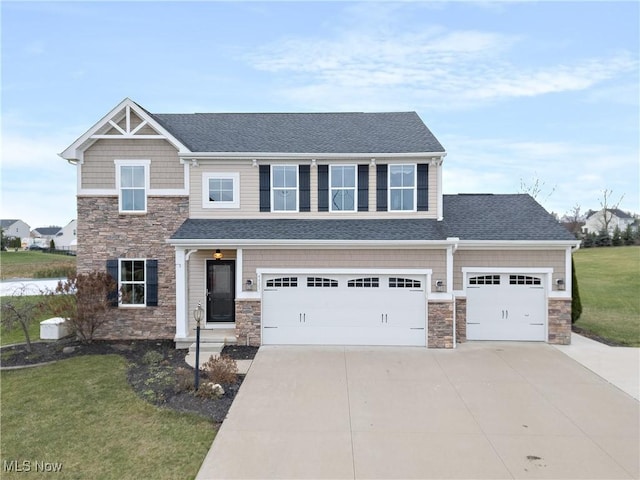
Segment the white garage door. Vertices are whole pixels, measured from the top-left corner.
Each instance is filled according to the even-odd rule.
[[[501,340],[546,341],[546,296],[541,276],[505,274],[495,274],[487,275],[470,275],[467,286],[467,340]]]
[[[371,345],[405,345],[426,346],[426,300],[425,289],[426,275],[347,275],[311,274],[302,275],[282,274],[263,275],[262,322],[262,344]]]

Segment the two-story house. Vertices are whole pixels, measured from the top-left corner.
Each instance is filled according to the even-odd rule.
[[[205,310],[204,338],[232,338],[243,344],[408,345],[450,348],[465,340],[519,340],[570,343],[571,253],[579,243],[528,195],[443,195],[441,182],[446,151],[415,112],[371,113],[259,113],[153,114],[127,98],[60,154],[76,166],[78,186],[78,271],[107,270],[117,279],[121,295],[99,336],[118,339],[173,338],[179,347],[187,347],[194,339],[193,311],[201,303]]]

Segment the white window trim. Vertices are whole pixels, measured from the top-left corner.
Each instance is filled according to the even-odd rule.
[[[150,168],[151,160],[144,160],[136,159],[134,160],[114,160],[116,172],[116,190],[118,195],[119,211],[120,214],[126,214],[137,215],[146,214],[148,210],[148,201],[150,186]],[[140,166],[144,167],[145,187],[145,206],[144,210],[123,210],[122,205],[121,171],[122,166]]]
[[[118,302],[119,308],[147,308],[147,273],[146,258],[118,258]],[[123,283],[121,279],[122,277],[122,262],[134,262],[136,261],[140,261],[144,262],[144,282],[136,281],[129,282],[125,282],[125,284],[144,284],[144,304],[126,304],[122,303],[122,295],[121,295]]]
[[[390,164],[387,169],[387,211],[392,212],[417,212],[417,164],[414,163],[410,164],[404,163],[402,164]],[[407,190],[412,187],[392,187],[391,184],[391,168],[396,166],[409,166],[413,167],[414,173],[414,185],[412,188],[413,190],[413,209],[392,209],[391,196],[391,190]]]
[[[270,190],[271,212],[284,213],[299,213],[299,192],[300,188],[299,169],[299,165],[286,165],[278,164],[276,165],[271,165],[270,172]],[[296,173],[296,186],[295,190],[296,200],[296,208],[293,210],[275,210],[274,192],[277,190],[289,190],[293,188],[288,188],[274,187],[274,170],[279,167],[295,167]]]
[[[240,208],[240,176],[239,172],[207,172],[202,174],[202,207],[212,209],[227,209]],[[233,182],[233,201],[224,201],[214,202],[209,200],[209,181],[212,179],[231,179]]]
[[[358,199],[358,170],[357,165],[353,164],[330,164],[329,167],[329,176],[328,180],[329,198],[329,211],[337,213],[352,213],[358,211],[358,207],[357,203]],[[332,173],[333,167],[354,167],[354,187],[336,187],[332,187]],[[351,210],[334,210],[333,208],[332,193],[334,189],[339,190],[350,190],[353,188],[354,192],[354,208]]]

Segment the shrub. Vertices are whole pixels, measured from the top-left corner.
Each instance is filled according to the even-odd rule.
[[[580,296],[579,291],[578,282],[575,270],[575,263],[576,262],[572,261],[572,308],[571,313],[572,325],[580,318],[582,312],[582,308]]]
[[[56,278],[61,277],[72,278],[76,277],[76,267],[72,266],[57,266],[39,270],[34,273],[34,278]]]
[[[212,354],[207,362],[203,365],[204,375],[207,379],[214,383],[225,384],[233,384],[237,382],[237,378],[238,370],[236,361],[227,355],[221,355],[215,358]]]
[[[84,343],[91,343],[97,329],[109,319],[105,312],[111,306],[110,293],[118,289],[114,280],[107,272],[94,271],[86,274],[81,274],[71,277],[64,282],[60,281],[55,291],[50,296],[50,307],[55,316],[66,318],[71,331]]]
[[[189,369],[182,367],[178,367],[175,372],[176,378],[175,393],[184,392],[190,392],[195,390],[195,385],[194,372]]]
[[[160,352],[153,350],[149,350],[143,355],[142,360],[143,363],[149,365],[158,365],[164,360],[164,356]]]
[[[221,398],[225,392],[223,387],[219,384],[212,382],[205,382],[201,384],[197,392],[196,391],[196,396],[203,398],[216,399]]]

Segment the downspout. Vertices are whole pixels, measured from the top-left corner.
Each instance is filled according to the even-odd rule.
[[[451,293],[452,301],[453,319],[453,349],[457,348],[457,321],[456,300],[453,291],[453,256],[458,247],[459,237],[449,237],[445,240],[450,243],[447,249],[447,257],[446,261],[447,275],[447,291]]]

